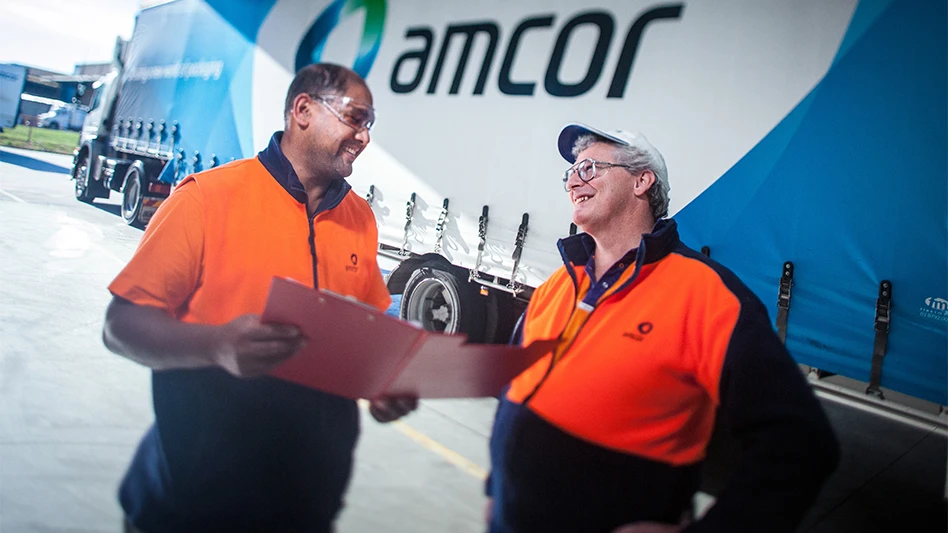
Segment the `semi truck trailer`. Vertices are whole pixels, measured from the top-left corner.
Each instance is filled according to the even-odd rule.
[[[816,387],[887,415],[944,428],[948,398],[948,196],[945,3],[904,0],[763,0],[616,0],[485,2],[402,0],[181,0],[144,3],[131,39],[114,72],[100,83],[74,160],[75,193],[81,202],[120,193],[124,221],[142,226],[185,175],[257,153],[283,124],[283,98],[296,70],[323,60],[353,67],[372,89],[379,122],[349,181],[375,212],[390,292],[400,296],[399,315],[433,330],[465,334],[473,342],[505,342],[533,290],[561,264],[555,241],[576,231],[560,176],[567,165],[557,154],[556,137],[566,122],[643,132],[665,155],[671,181],[671,215],[678,221],[683,242],[733,269],[771,309],[774,327]]]

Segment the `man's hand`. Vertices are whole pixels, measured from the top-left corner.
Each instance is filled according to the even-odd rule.
[[[296,326],[280,324],[262,324],[258,315],[243,315],[219,327],[214,336],[214,347],[212,356],[216,364],[237,377],[256,377],[264,374],[296,353],[305,343],[305,338]]]
[[[418,407],[418,399],[415,397],[385,397],[370,401],[369,411],[375,420],[382,423],[390,422],[398,419],[406,415]]]

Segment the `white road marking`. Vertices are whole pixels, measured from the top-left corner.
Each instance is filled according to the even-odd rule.
[[[27,203],[26,201],[16,196],[1,189],[0,190],[0,194],[1,194],[8,197],[13,200],[20,203]]]

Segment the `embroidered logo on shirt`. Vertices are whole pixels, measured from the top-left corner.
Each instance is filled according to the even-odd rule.
[[[346,272],[358,272],[358,257],[354,252],[350,257],[351,265],[346,265]]]
[[[644,340],[644,336],[651,332],[653,328],[653,324],[650,322],[641,322],[637,327],[637,332],[627,332],[623,334],[623,337],[638,341]]]

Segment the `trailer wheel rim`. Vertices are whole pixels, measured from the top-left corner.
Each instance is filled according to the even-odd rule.
[[[406,319],[410,321],[419,323],[425,330],[446,333],[456,333],[459,328],[457,311],[460,303],[446,284],[440,279],[433,277],[427,277],[419,282],[408,296]]]
[[[88,185],[88,164],[89,160],[88,156],[83,156],[78,167],[77,166],[75,177],[75,184],[76,196],[77,198],[85,196]]]
[[[130,214],[135,212],[139,200],[140,186],[138,178],[129,182],[126,186],[127,188],[125,192],[123,202],[126,213]]]

